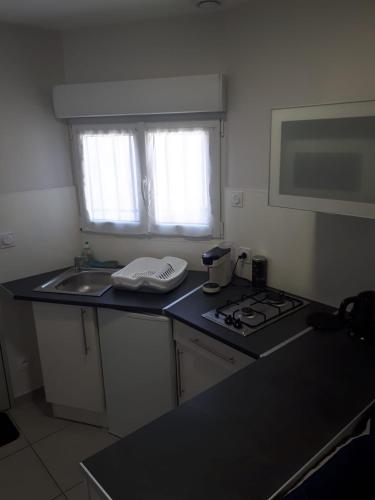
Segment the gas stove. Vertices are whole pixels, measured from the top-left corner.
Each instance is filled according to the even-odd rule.
[[[306,300],[278,290],[256,290],[249,294],[243,294],[236,300],[228,300],[225,304],[202,315],[203,317],[224,327],[236,333],[246,337],[290,314],[304,307],[310,303]]]

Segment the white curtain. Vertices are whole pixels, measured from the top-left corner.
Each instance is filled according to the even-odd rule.
[[[75,161],[79,191],[82,229],[89,231],[120,234],[185,236],[190,237],[216,237],[220,235],[220,143],[218,123],[212,122],[194,125],[181,123],[155,124],[146,127],[142,124],[73,125]]]
[[[98,126],[91,130],[78,130],[78,144],[80,160],[81,174],[80,184],[81,190],[81,210],[83,229],[101,232],[118,233],[128,232],[138,234],[143,233],[145,229],[144,210],[141,194],[140,167],[136,131],[119,129],[111,127],[106,129]]]
[[[180,128],[172,127],[168,129],[164,128],[147,129],[145,133],[146,147],[146,162],[148,189],[148,202],[149,232],[155,234],[193,236],[207,236],[213,233],[213,222],[211,196],[211,177],[212,173],[210,153],[210,130],[202,128]]]

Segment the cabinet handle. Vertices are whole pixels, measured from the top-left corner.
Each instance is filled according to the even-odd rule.
[[[81,313],[81,320],[82,330],[84,349],[86,357],[88,355],[89,349],[87,340],[86,329],[85,319],[86,309],[82,308],[80,309]]]
[[[182,387],[181,374],[181,355],[184,353],[177,348],[176,351],[177,356],[176,357],[177,378],[177,386],[178,398],[181,398],[184,391]]]
[[[210,348],[205,344],[201,342],[198,338],[191,338],[190,341],[194,344],[198,346],[202,349],[228,363],[232,364],[236,363],[234,357],[227,357]]]

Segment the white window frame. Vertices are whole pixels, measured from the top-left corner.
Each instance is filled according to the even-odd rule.
[[[212,239],[222,237],[221,205],[222,195],[221,168],[221,123],[219,119],[209,120],[199,120],[195,119],[180,121],[148,121],[132,123],[123,122],[109,123],[72,123],[71,128],[73,163],[73,173],[78,192],[81,230],[85,232],[112,234],[126,236],[161,236],[195,238]],[[164,128],[187,129],[194,129],[205,128],[209,129],[209,142],[211,166],[210,187],[211,213],[212,227],[210,231],[196,232],[189,233],[183,226],[169,226],[163,225],[159,228],[154,225],[151,228],[147,211],[148,201],[148,178],[146,164],[145,135],[146,131]],[[104,131],[126,131],[133,132],[138,146],[140,171],[140,187],[138,195],[140,202],[140,223],[121,223],[108,221],[104,222],[91,221],[86,208],[83,181],[83,157],[79,137],[81,132],[95,132]]]

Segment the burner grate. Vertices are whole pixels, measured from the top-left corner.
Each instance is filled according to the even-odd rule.
[[[262,291],[257,290],[250,294],[244,294],[236,300],[227,300],[225,304],[202,315],[205,318],[244,336],[248,336],[266,325],[276,321],[281,318],[308,304],[309,302],[281,291],[276,290]]]

